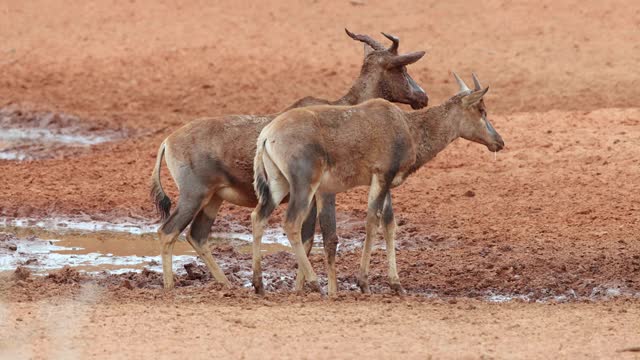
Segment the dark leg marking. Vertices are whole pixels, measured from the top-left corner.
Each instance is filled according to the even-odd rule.
[[[164,223],[160,230],[166,234],[170,234],[176,232],[181,233],[189,224],[194,218],[201,205],[204,195],[197,196],[185,196],[181,197],[175,210]]]
[[[382,215],[382,220],[384,225],[387,226],[391,224],[394,220],[394,216],[392,204],[391,199],[391,195],[390,191],[387,191],[387,193],[385,197],[384,205]]]
[[[336,221],[335,198],[335,194],[323,194],[323,207],[321,210],[319,217],[321,230],[323,238],[323,245],[326,253],[330,259],[334,259],[336,252],[338,240],[336,232]]]
[[[326,261],[326,265],[328,269],[328,283],[329,295],[333,296],[337,294],[337,278],[335,265],[335,261],[338,239],[336,232],[335,194],[322,194],[322,208],[319,217],[323,240]]]
[[[201,246],[205,245],[207,241],[213,224],[215,219],[208,216],[204,211],[205,210],[200,210],[197,214],[191,225],[190,230],[191,239]]]
[[[312,201],[312,206],[302,226],[301,234],[303,243],[310,241],[314,242],[313,241],[315,231],[317,214],[317,206],[315,202],[316,201]]]

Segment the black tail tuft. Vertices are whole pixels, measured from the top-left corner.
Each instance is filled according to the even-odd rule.
[[[170,214],[171,205],[171,201],[162,188],[160,174],[162,159],[164,155],[166,138],[161,144],[158,150],[156,161],[151,178],[151,189],[150,194],[153,202],[154,202],[156,209],[160,216],[162,221],[168,218]]]
[[[255,187],[259,203],[261,204],[260,209],[260,217],[263,218],[267,216],[273,211],[275,207],[272,200],[271,196],[270,189],[266,180],[262,174],[260,175],[256,175],[255,180]]]
[[[165,194],[163,190],[159,188],[153,183],[151,190],[151,197],[154,203],[156,210],[160,216],[162,221],[166,220],[169,216],[172,203],[169,197]]]
[[[254,186],[260,209],[258,215],[262,218],[266,217],[275,209],[275,205],[273,202],[263,161],[263,155],[265,155],[265,148],[266,140],[262,141],[259,138],[254,163]]]

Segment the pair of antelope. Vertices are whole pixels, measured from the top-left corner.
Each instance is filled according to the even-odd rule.
[[[358,282],[362,292],[369,292],[368,276],[371,251],[377,227],[382,223],[389,266],[389,279],[392,289],[399,293],[403,291],[397,274],[395,254],[395,224],[390,189],[403,183],[405,179],[459,137],[483,144],[491,151],[502,150],[504,142],[488,120],[483,97],[487,91],[473,73],[473,91],[454,73],[460,91],[441,106],[406,113],[388,101],[409,104],[414,109],[421,109],[428,104],[428,96],[407,73],[406,66],[424,57],[424,51],[398,55],[399,38],[382,33],[393,43],[388,49],[367,35],[354,34],[346,30],[350,38],[365,43],[365,56],[359,77],[346,95],[334,102],[310,97],[301,99],[281,113],[263,116],[238,115],[196,120],[175,131],[161,143],[152,176],[152,196],[164,222],[158,231],[161,240],[164,288],[173,288],[172,250],[177,237],[191,223],[186,238],[205,263],[216,280],[228,286],[229,282],[215,261],[206,245],[211,227],[221,204],[225,200],[237,205],[256,208],[251,214],[253,237],[253,284],[256,292],[263,293],[260,246],[264,226],[271,212],[288,197],[289,204],[285,216],[284,228],[298,261],[296,289],[301,290],[306,280],[314,290],[320,291],[317,278],[308,259],[316,223],[319,218],[328,269],[328,293],[333,296],[337,291],[335,260],[337,242],[335,212],[335,194],[363,185],[370,186],[365,238]],[[162,156],[180,192],[178,207],[170,213],[171,202],[159,183]]]

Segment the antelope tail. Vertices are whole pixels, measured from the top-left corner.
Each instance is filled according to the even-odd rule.
[[[254,188],[256,192],[256,196],[260,204],[267,200],[271,199],[269,186],[268,185],[268,180],[266,171],[264,166],[263,157],[265,153],[265,146],[266,140],[259,139],[257,146],[256,153],[254,161]]]
[[[267,175],[264,164],[264,155],[268,156],[265,147],[266,140],[261,137],[258,140],[256,153],[254,161],[254,187],[260,210],[259,216],[263,218],[273,211],[275,205],[272,198]]]
[[[150,195],[155,205],[156,209],[162,220],[165,220],[169,216],[172,203],[170,199],[163,190],[161,183],[160,172],[165,149],[166,140],[161,143],[158,151],[156,160],[151,179],[151,188]]]

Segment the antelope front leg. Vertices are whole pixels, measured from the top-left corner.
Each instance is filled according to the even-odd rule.
[[[366,222],[366,235],[362,255],[360,267],[360,272],[358,280],[358,285],[363,293],[370,293],[368,278],[371,254],[373,243],[380,221],[382,209],[388,186],[382,186],[379,181],[377,176],[375,174],[373,177],[368,200],[368,208]]]
[[[301,233],[303,223],[311,209],[311,202],[318,185],[311,183],[309,187],[300,186],[290,192],[290,199],[285,217],[284,228],[295,254],[298,262],[298,266],[302,271],[306,280],[310,285],[313,291],[322,293],[316,275],[307,256],[306,251],[302,243]]]
[[[389,267],[388,272],[390,287],[397,294],[404,294],[404,290],[401,286],[397,270],[395,247],[395,234],[397,226],[395,220],[392,206],[391,193],[387,192],[385,199],[382,215],[382,221],[384,236],[386,243],[387,258]]]

